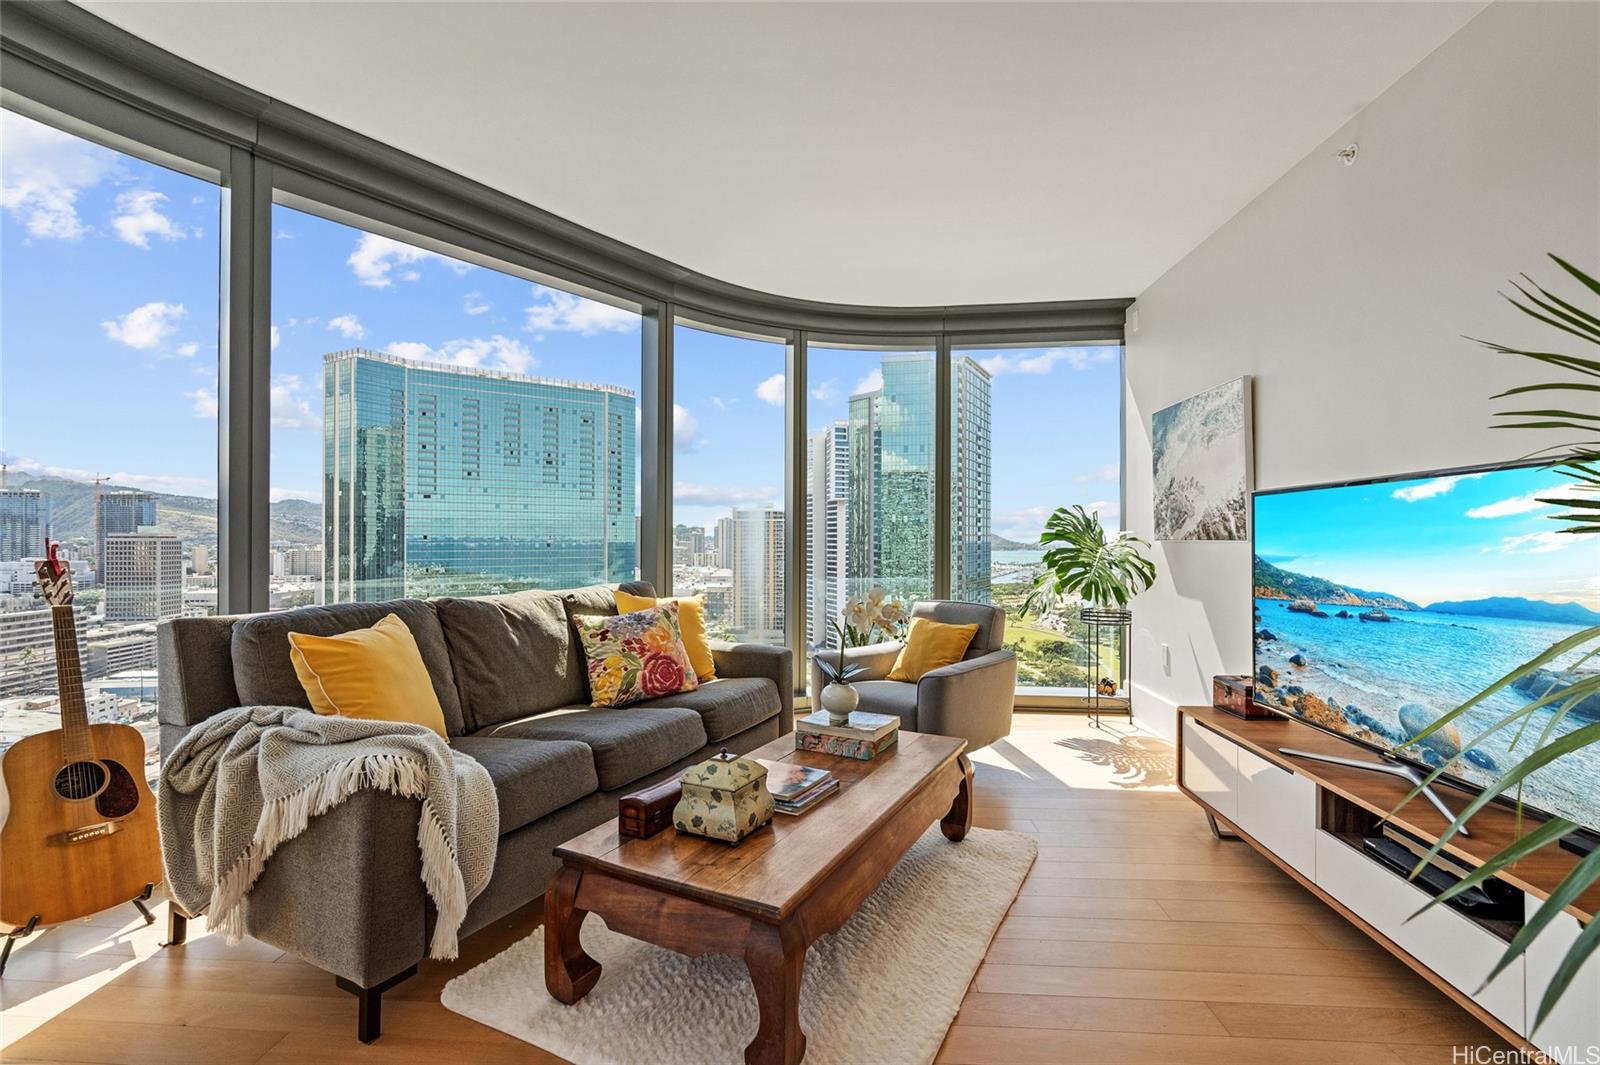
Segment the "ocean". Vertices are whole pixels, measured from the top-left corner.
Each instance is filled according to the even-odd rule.
[[[1327,619],[1288,610],[1286,600],[1257,599],[1257,632],[1266,628],[1277,638],[1270,642],[1256,641],[1256,663],[1277,669],[1281,686],[1298,685],[1338,707],[1352,706],[1401,735],[1397,711],[1412,702],[1427,707],[1436,715],[1449,711],[1561,639],[1581,630],[1581,626],[1392,610],[1390,623],[1362,622],[1355,617],[1364,607],[1319,604]],[[1523,798],[1534,806],[1600,827],[1600,744],[1558,760],[1530,779]],[[1477,747],[1501,771],[1526,754],[1554,711],[1538,710],[1516,751],[1509,750],[1516,726],[1496,734]],[[1531,699],[1507,688],[1484,702],[1457,722],[1463,743],[1470,741],[1497,718],[1526,705]],[[1496,774],[1462,759],[1451,771],[1477,784],[1487,784]],[[1570,715],[1557,729],[1558,736],[1590,722]],[[1298,652],[1308,659],[1304,668],[1291,666],[1287,659]],[[1551,665],[1559,669],[1576,663],[1577,652]],[[1334,616],[1340,609],[1351,612],[1346,620]]]

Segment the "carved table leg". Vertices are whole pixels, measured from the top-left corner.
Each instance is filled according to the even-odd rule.
[[[973,765],[964,753],[958,756],[958,765],[962,773],[962,778],[955,798],[949,811],[941,820],[941,829],[947,839],[958,842],[965,838],[972,825],[973,815]]]
[[[758,1000],[760,1019],[757,1035],[745,1050],[747,1065],[796,1065],[804,1055],[807,1040],[799,1024],[799,1000],[806,950],[798,931],[787,925],[775,926],[754,921],[745,943],[745,960]]]
[[[561,870],[551,882],[547,890],[544,908],[545,934],[545,974],[547,989],[552,997],[568,1005],[575,1003],[590,991],[601,974],[601,965],[582,950],[580,931],[587,912],[574,906],[582,871],[568,866]]]

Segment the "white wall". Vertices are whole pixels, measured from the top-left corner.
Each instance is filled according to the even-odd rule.
[[[1591,270],[1600,269],[1600,3],[1511,3],[1501,0],[1473,20],[1145,291],[1136,302],[1138,328],[1127,340],[1126,525],[1151,537],[1150,417],[1154,411],[1208,387],[1247,373],[1254,376],[1256,485],[1266,489],[1514,459],[1532,447],[1529,435],[1489,431],[1490,393],[1529,380],[1521,359],[1490,355],[1461,335],[1547,343],[1550,331],[1520,316],[1495,294],[1523,270],[1549,284],[1560,272],[1543,257],[1550,251]],[[1140,723],[1170,737],[1176,704],[1209,703],[1212,674],[1249,672],[1251,661],[1251,547],[1245,543],[1168,543],[1156,547],[1160,582],[1135,603],[1134,706]],[[1356,165],[1344,167],[1333,154],[1352,140],[1361,146]]]

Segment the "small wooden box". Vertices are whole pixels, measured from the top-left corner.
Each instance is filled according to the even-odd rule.
[[[626,838],[648,838],[671,826],[673,810],[681,796],[682,785],[678,777],[674,777],[657,785],[619,797],[619,834]]]
[[[1213,676],[1213,707],[1246,719],[1281,719],[1281,715],[1255,702],[1252,678],[1247,676]]]

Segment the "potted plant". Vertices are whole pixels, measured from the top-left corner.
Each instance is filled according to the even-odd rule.
[[[846,663],[845,648],[868,645],[881,635],[881,639],[897,639],[903,632],[908,614],[903,602],[887,594],[882,587],[874,587],[863,597],[851,597],[841,614],[842,620],[830,620],[830,630],[838,644],[837,649],[820,645],[812,648],[816,667],[828,682],[818,696],[820,704],[827,713],[831,724],[840,725],[847,723],[851,712],[859,705],[859,695],[849,681],[867,671],[863,665]]]
[[[1050,612],[1068,595],[1078,595],[1086,605],[1083,620],[1106,626],[1126,626],[1132,618],[1126,608],[1133,597],[1151,587],[1156,577],[1156,564],[1141,553],[1141,548],[1150,548],[1149,541],[1124,531],[1111,538],[1097,516],[1078,505],[1057,509],[1048,520],[1038,543],[1047,548],[1043,556],[1044,569],[1018,611],[1019,620],[1035,608],[1040,615]],[[1089,676],[1090,693],[1100,695],[1115,694],[1116,681]],[[1098,659],[1098,648],[1086,647],[1086,653]],[[1085,662],[1091,674],[1098,671],[1092,663]]]

